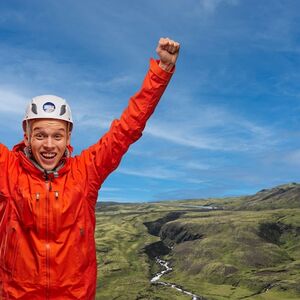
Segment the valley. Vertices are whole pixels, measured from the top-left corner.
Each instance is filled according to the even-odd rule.
[[[269,300],[300,299],[300,208],[299,185],[290,184],[259,192],[252,196],[221,199],[198,199],[152,203],[132,204],[104,204],[97,209],[97,228],[95,236],[97,247],[98,271],[97,299],[149,299],[153,300],[166,299],[192,299],[192,296],[169,286],[175,284],[185,291],[208,300],[235,299],[264,299]],[[167,262],[172,271],[164,274],[159,280],[167,284],[155,284],[150,280],[163,269],[156,261],[156,256]]]

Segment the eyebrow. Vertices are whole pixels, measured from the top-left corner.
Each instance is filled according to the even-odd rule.
[[[33,130],[33,131],[44,130],[46,129],[39,127],[35,127]],[[57,129],[57,131],[66,131],[66,129],[64,128],[61,128]]]

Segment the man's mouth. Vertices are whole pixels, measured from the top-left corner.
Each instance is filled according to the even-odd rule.
[[[54,157],[58,154],[55,153],[41,152],[41,155],[44,159],[48,160],[52,160],[50,159],[56,158]]]

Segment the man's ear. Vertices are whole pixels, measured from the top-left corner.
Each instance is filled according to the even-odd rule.
[[[27,148],[29,145],[29,141],[28,136],[26,132],[24,132],[24,139],[23,139],[26,146]]]
[[[67,138],[67,146],[69,146],[71,141],[71,133],[69,130]]]

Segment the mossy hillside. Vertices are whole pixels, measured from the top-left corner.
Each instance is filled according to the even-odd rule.
[[[262,296],[251,296],[251,299],[297,299],[300,294],[294,294],[294,287],[299,280],[299,261],[293,259],[294,248],[299,244],[296,239],[289,237],[289,243],[284,242],[283,238],[280,246],[265,242],[259,235],[259,225],[280,221],[293,226],[298,224],[299,212],[292,210],[262,212],[238,212],[218,211],[206,213],[188,212],[179,220],[167,223],[164,228],[176,224],[177,229],[181,227],[193,234],[198,233],[205,236],[201,240],[188,241],[175,245],[171,258],[174,265],[174,271],[166,277],[171,282],[179,283],[189,290],[204,296],[208,299],[239,299],[253,294],[272,282],[280,282],[280,288],[274,287]],[[160,205],[150,213],[140,207],[128,209],[120,208],[120,212],[102,213],[97,213],[97,231],[96,236],[99,265],[99,283],[97,291],[97,299],[171,299],[190,299],[175,290],[167,287],[156,287],[149,284],[150,277],[148,260],[141,250],[148,244],[159,240],[148,234],[143,222],[162,218],[166,213],[166,209],[160,212]],[[287,253],[277,247],[282,247],[286,248]],[[259,249],[254,251],[255,255],[249,249]],[[175,207],[169,207],[172,212]]]
[[[150,285],[150,270],[151,266],[146,255],[143,250],[145,246],[159,240],[160,239],[149,234],[143,222],[161,217],[165,214],[165,208],[160,213],[160,206],[154,207],[142,204],[140,205],[114,205],[112,212],[107,209],[96,213],[96,231],[95,235],[97,252],[98,268],[97,292],[96,299],[106,300],[117,299],[122,299],[126,300],[131,299],[170,299],[186,300],[190,298],[173,289],[157,286]]]
[[[111,299],[115,297],[124,295],[124,290],[126,290],[128,296],[134,297],[140,286],[148,285],[148,279],[143,275],[148,273],[148,267],[146,259],[140,251],[142,247],[141,243],[149,238],[149,243],[152,238],[146,236],[142,226],[135,226],[137,214],[120,211],[122,213],[97,213],[97,228],[95,236],[97,247],[98,271],[99,279],[97,289],[97,298],[102,299]]]
[[[166,243],[174,247],[167,259],[171,260],[175,271],[164,276],[162,280],[176,283],[188,290],[210,299],[300,299],[299,283],[300,265],[300,243],[299,239],[300,217],[300,209],[282,209],[288,207],[291,194],[297,201],[297,192],[292,184],[287,195],[285,187],[281,187],[278,194],[275,189],[263,191],[262,201],[273,203],[275,208],[276,201],[281,200],[278,209],[265,210],[256,196],[255,205],[249,197],[241,197],[218,199],[195,199],[183,201],[172,201],[146,204],[126,205],[109,205],[97,214],[97,225],[96,240],[99,265],[97,299],[191,299],[170,287],[154,286],[149,283],[152,272],[157,271],[157,267],[143,252],[144,246],[160,240],[148,233],[143,223],[160,219],[172,212],[186,212],[180,218],[162,225],[160,234]],[[203,205],[216,206],[223,210],[204,212],[195,207]],[[277,195],[275,203],[271,198]],[[245,206],[244,201],[252,204]],[[270,209],[269,204],[263,204]]]
[[[197,213],[186,214],[178,220],[166,224],[162,229],[161,236],[165,236],[168,230],[172,232],[175,226],[178,233],[180,225],[183,231],[190,230],[194,235],[197,231],[202,235],[202,239],[176,244],[169,258],[174,266],[174,271],[165,277],[171,282],[180,282],[194,291],[212,297],[217,297],[216,292],[206,291],[201,283],[206,282],[218,286],[227,285],[233,289],[236,295],[232,294],[230,299],[240,299],[240,290],[249,295],[263,290],[266,286],[270,285],[274,299],[283,299],[282,294],[286,297],[293,297],[293,293],[300,297],[298,285],[300,281],[299,236],[296,229],[299,223],[300,210],[280,210],[278,211],[248,212],[219,212],[202,213],[197,219]],[[286,233],[282,233],[276,244],[270,242],[261,237],[261,224],[273,224],[280,221],[280,224],[287,224],[293,229]],[[223,297],[224,290],[218,296]],[[260,295],[261,298],[271,293],[267,292],[264,296]]]

